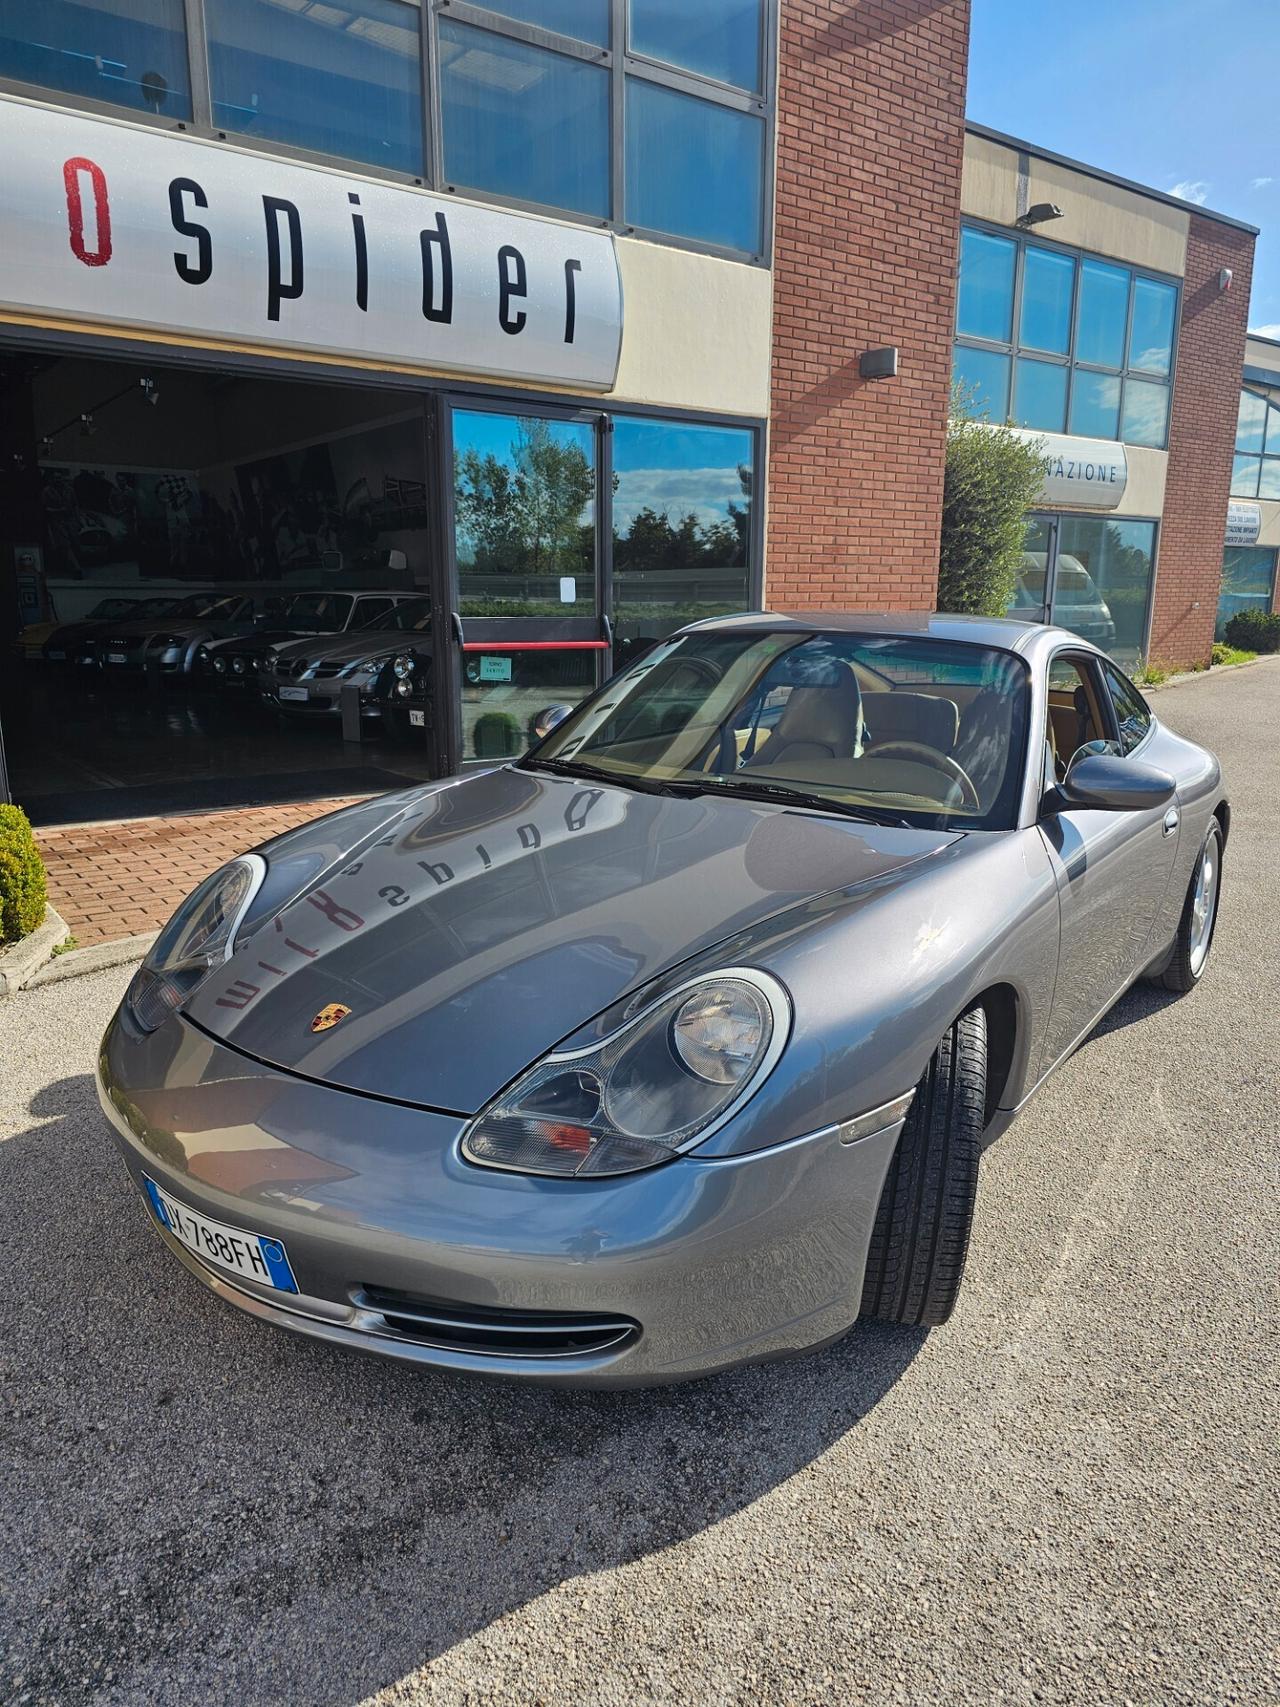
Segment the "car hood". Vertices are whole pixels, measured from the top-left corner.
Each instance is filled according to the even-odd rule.
[[[413,636],[390,630],[355,629],[340,635],[316,635],[291,642],[279,648],[277,656],[282,661],[304,658],[309,662],[357,660],[367,657],[378,657],[409,649]]]
[[[720,797],[664,797],[509,767],[388,800],[388,818],[371,844],[342,859],[341,818],[316,827],[336,861],[320,884],[261,927],[193,997],[185,1012],[208,1033],[262,1061],[335,1085],[463,1115],[474,1112],[525,1067],[619,998],[738,931],[820,893],[885,879],[954,842],[955,834],[878,826]],[[312,1030],[318,1016],[335,1003],[351,1010],[329,1029]],[[367,838],[369,808],[358,821]]]

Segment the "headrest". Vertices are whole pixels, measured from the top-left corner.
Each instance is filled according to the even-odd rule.
[[[829,749],[833,757],[851,757],[858,748],[862,727],[862,695],[854,674],[847,667],[839,667],[829,680],[820,685],[797,686],[793,688],[770,740],[770,747],[776,751],[785,744],[802,743]]]

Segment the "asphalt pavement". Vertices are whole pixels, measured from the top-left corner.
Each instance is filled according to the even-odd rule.
[[[97,1041],[128,970],[87,976],[0,1002],[0,1266],[5,1277],[0,1544],[0,1699],[7,1703],[516,1703],[1134,1703],[1135,1707],[1280,1702],[1280,1289],[1280,660],[1165,689],[1154,702],[1163,719],[1222,754],[1235,811],[1214,960],[1202,988],[1180,1000],[1146,989],[1129,994],[985,1159],[966,1290],[952,1324],[933,1333],[866,1328],[818,1355],[651,1393],[578,1395],[523,1391],[383,1365],[275,1333],[210,1298],[162,1249],[102,1127],[89,1078]]]

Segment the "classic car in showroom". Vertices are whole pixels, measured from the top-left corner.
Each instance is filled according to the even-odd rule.
[[[234,689],[256,689],[259,669],[283,644],[313,636],[331,636],[361,629],[413,595],[402,589],[325,589],[298,592],[265,601],[262,626],[250,634],[210,641],[196,648],[194,667],[198,679]]]
[[[663,641],[585,701],[524,757],[342,809],[232,860],[183,902],[134,977],[102,1041],[100,1100],[158,1238],[212,1293],[265,1323],[429,1366],[569,1385],[642,1386],[829,1343],[861,1318],[931,1327],[946,1322],[959,1296],[982,1153],[1136,979],[1192,991],[1209,963],[1230,815],[1217,760],[1164,726],[1114,662],[1069,631],[1007,619],[759,614],[696,624]]]
[[[129,596],[112,596],[99,600],[82,618],[67,622],[54,622],[32,625],[22,630],[17,643],[19,653],[29,659],[58,664],[73,661],[82,643],[93,638],[105,624],[148,619],[171,609],[176,602],[173,597],[155,596],[140,598]]]
[[[362,628],[337,635],[321,635],[284,644],[259,661],[257,682],[262,700],[284,713],[309,717],[340,716],[342,687],[351,683],[359,692],[362,718],[381,718],[384,703],[377,689],[387,660],[405,648],[409,637],[426,635],[430,625],[430,599],[422,596],[408,597]]]

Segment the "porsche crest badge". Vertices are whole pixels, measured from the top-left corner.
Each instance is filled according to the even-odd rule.
[[[310,1032],[319,1033],[333,1028],[350,1014],[352,1010],[346,1005],[339,1003],[331,1003],[320,1010],[313,1018],[310,1024]]]

